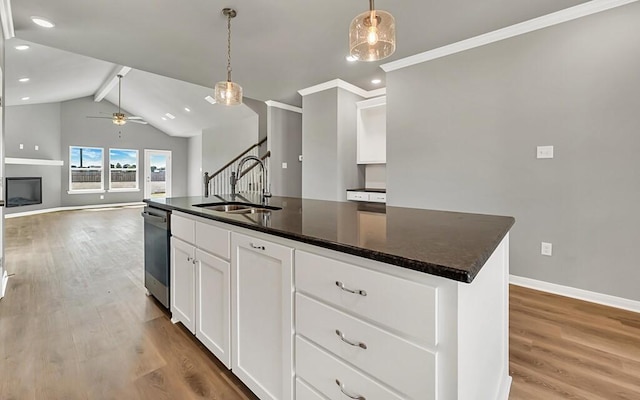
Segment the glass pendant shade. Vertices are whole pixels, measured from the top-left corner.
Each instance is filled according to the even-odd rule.
[[[227,105],[237,105],[242,104],[242,87],[238,84],[234,82],[230,81],[222,81],[215,84],[215,99],[218,104]]]
[[[361,14],[354,18],[350,26],[349,34],[350,48],[350,55],[360,61],[377,61],[388,57],[395,52],[396,44],[395,19],[390,13],[380,10],[376,10],[372,9]]]

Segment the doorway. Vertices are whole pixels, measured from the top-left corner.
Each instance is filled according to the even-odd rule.
[[[144,198],[162,198],[171,197],[171,151],[163,150],[154,150],[144,149],[145,168],[144,185]]]

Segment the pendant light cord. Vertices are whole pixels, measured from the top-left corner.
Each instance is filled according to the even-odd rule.
[[[227,62],[228,60],[227,67],[227,81],[231,83],[231,70],[232,72],[231,63],[231,14],[227,14],[228,22],[228,47]]]

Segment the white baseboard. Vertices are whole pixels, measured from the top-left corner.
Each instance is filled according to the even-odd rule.
[[[634,312],[640,313],[640,301],[637,301],[599,293],[556,284],[518,276],[510,275],[510,283],[514,285],[520,286],[573,298],[603,305],[609,306]]]
[[[499,390],[497,400],[509,400],[510,389],[512,384],[512,378],[511,376],[507,376],[502,382],[502,384]]]
[[[20,217],[25,216],[34,215],[53,212],[74,210],[91,209],[111,208],[118,207],[139,206],[143,206],[147,203],[141,202],[131,202],[129,203],[99,204],[95,205],[73,206],[57,207],[45,209],[35,210],[16,213],[9,214],[5,214],[5,219]]]
[[[4,297],[9,278],[6,270],[4,270],[3,275],[1,278],[0,289],[0,299]]]

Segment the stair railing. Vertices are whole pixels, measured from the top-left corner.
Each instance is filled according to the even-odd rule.
[[[207,197],[211,194],[223,194],[230,193],[231,187],[231,179],[232,173],[235,173],[240,162],[245,157],[251,155],[258,157],[260,146],[266,142],[267,138],[264,138],[241,153],[211,175],[205,172],[204,177],[204,196]],[[241,173],[236,186],[236,193],[260,192],[263,184],[261,171],[256,167],[258,163],[254,162],[246,168]],[[270,151],[259,158],[263,161],[270,156]],[[267,167],[267,162],[264,167]]]

